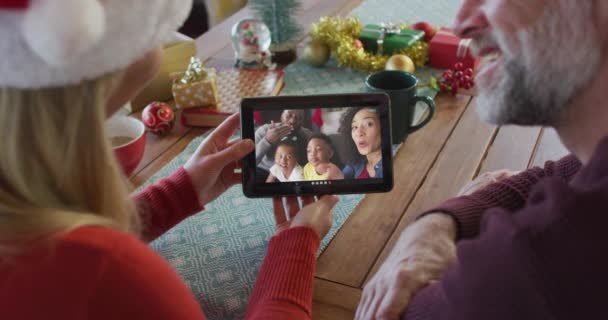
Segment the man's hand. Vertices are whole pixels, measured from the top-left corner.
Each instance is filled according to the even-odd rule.
[[[254,150],[254,142],[251,140],[240,140],[228,141],[239,126],[240,114],[235,114],[226,119],[218,128],[213,131],[207,139],[199,146],[197,150],[184,166],[184,169],[188,172],[199,195],[199,200],[202,205],[209,203],[234,184],[240,183],[242,174],[233,172],[238,166],[238,162],[247,154]]]
[[[354,319],[397,319],[405,310],[413,295],[432,281],[437,280],[447,268],[456,258],[454,241],[456,232],[456,226],[452,218],[444,214],[430,214],[421,218],[405,230],[388,257],[381,267],[364,288],[362,297]]]
[[[269,143],[274,145],[278,143],[282,139],[290,134],[294,130],[290,125],[279,123],[278,124],[272,121],[269,128],[265,134],[265,138]]]
[[[469,195],[479,190],[480,190],[493,183],[498,182],[504,179],[519,173],[520,172],[515,171],[505,170],[496,170],[498,171],[487,172],[480,175],[472,181],[466,184],[462,188],[458,193],[457,196],[462,196]]]
[[[327,195],[322,197],[315,203],[313,196],[307,196],[301,197],[303,207],[300,211],[300,205],[297,197],[287,197],[285,200],[287,211],[286,212],[282,197],[277,197],[273,198],[273,205],[276,223],[277,223],[277,234],[287,229],[302,226],[311,227],[322,239],[327,233],[331,227],[333,219],[333,208],[340,199],[335,196]]]

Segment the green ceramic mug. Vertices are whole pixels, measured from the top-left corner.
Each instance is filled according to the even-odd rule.
[[[435,110],[434,100],[426,96],[420,96],[416,95],[418,79],[413,75],[404,71],[390,70],[385,70],[374,73],[368,76],[365,82],[367,92],[383,92],[389,95],[391,103],[391,129],[392,141],[395,144],[405,141],[408,135],[425,126],[431,119]],[[423,102],[427,105],[428,109],[426,118],[416,125],[412,125],[417,102]]]

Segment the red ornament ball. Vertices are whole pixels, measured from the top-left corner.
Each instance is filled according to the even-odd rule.
[[[425,34],[425,41],[430,42],[435,35],[436,31],[435,29],[430,23],[422,21],[414,24],[410,26],[411,29],[416,30],[423,31]]]
[[[142,120],[147,130],[153,133],[158,134],[164,134],[170,131],[174,124],[175,120],[175,116],[174,112],[169,104],[161,102],[152,102],[146,106],[142,113]]]

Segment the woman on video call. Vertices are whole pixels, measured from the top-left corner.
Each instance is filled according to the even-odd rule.
[[[344,157],[346,165],[343,170],[344,178],[349,179],[382,178],[383,174],[382,161],[380,117],[374,108],[362,107],[348,109],[342,117],[340,126],[339,133],[346,137],[350,136],[350,138],[345,138],[346,148],[346,153]]]

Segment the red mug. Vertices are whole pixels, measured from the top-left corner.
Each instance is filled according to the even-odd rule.
[[[115,155],[125,175],[130,176],[140,163],[143,157],[145,146],[145,125],[139,120],[132,117],[116,115],[106,121],[105,125],[106,137],[110,140]]]

